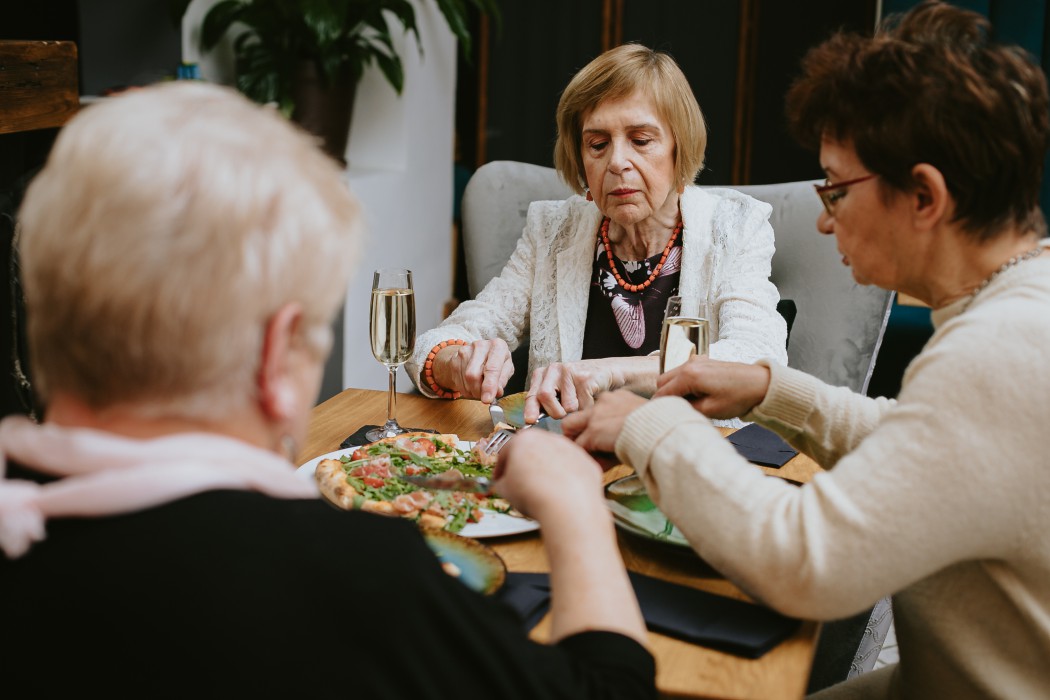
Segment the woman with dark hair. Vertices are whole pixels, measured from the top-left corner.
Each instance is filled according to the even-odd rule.
[[[891,594],[901,661],[828,689],[820,697],[983,698],[1042,698],[1050,687],[1050,515],[1046,439],[1050,400],[1050,256],[1038,197],[1050,130],[1046,77],[1036,62],[1021,49],[991,42],[989,23],[980,15],[939,2],[926,2],[885,24],[873,37],[840,33],[810,52],[787,98],[790,121],[801,142],[818,149],[828,181],[816,190],[825,206],[817,228],[832,236],[857,281],[909,294],[931,305],[935,334],[907,370],[897,400],[868,398],[772,363],[738,364],[698,358],[661,376],[652,402],[623,391],[600,396],[593,409],[565,418],[564,430],[589,450],[613,450],[638,471],[660,508],[682,529],[699,554],[748,592],[789,616],[828,620],[850,616]],[[743,416],[777,432],[828,470],[798,489],[745,462],[710,424],[710,419]]]

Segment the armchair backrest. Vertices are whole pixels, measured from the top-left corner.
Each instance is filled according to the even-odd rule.
[[[535,201],[567,199],[573,193],[552,168],[514,161],[494,161],[483,165],[477,169],[465,186],[462,201],[462,232],[468,287],[471,297],[476,296],[492,278],[498,276],[513,252],[522,234],[529,205]]]
[[[822,205],[812,190],[812,182],[791,182],[767,185],[739,186],[734,188],[772,205],[771,224],[775,232],[776,250],[772,263],[771,280],[776,284],[783,299],[794,301],[796,312],[788,342],[788,364],[828,382],[863,394],[867,388],[892,304],[893,292],[856,284],[849,270],[841,264],[833,236],[819,235],[815,223]],[[469,292],[474,296],[505,266],[523,230],[527,208],[532,201],[566,199],[572,192],[552,168],[511,161],[494,161],[481,166],[467,183],[462,200],[463,236]]]

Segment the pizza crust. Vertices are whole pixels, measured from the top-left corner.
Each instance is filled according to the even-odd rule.
[[[418,523],[424,527],[434,529],[443,529],[446,524],[446,518],[435,514],[425,512],[419,515]]]
[[[343,468],[342,462],[336,459],[324,459],[316,465],[315,476],[321,494],[338,506],[347,510],[352,509],[354,497],[360,495],[346,480],[346,472]]]

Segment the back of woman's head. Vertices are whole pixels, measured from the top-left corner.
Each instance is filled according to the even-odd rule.
[[[581,151],[583,122],[587,114],[605,100],[617,100],[639,93],[649,97],[662,118],[666,120],[674,138],[676,179],[681,186],[691,184],[703,168],[707,141],[706,126],[699,106],[688,82],[678,65],[670,55],[631,43],[612,48],[597,57],[575,75],[561,95],[556,113],[558,135],[554,155],[555,167],[568,185],[578,193],[582,193],[585,181]]]
[[[993,237],[1007,225],[1042,226],[1038,201],[1050,126],[1046,77],[1038,65],[1019,47],[996,44],[990,37],[990,24],[978,14],[936,1],[927,1],[905,14],[889,17],[873,37],[840,33],[809,52],[803,61],[802,74],[788,91],[787,112],[792,131],[803,145],[816,149],[822,137],[852,145],[863,164],[895,189],[907,191],[913,187],[911,168],[918,163],[930,163],[942,173],[956,205],[955,216],[963,228],[978,239]]]
[[[343,297],[358,238],[358,208],[334,162],[322,154],[312,139],[271,109],[255,105],[228,88],[181,81],[137,90],[89,106],[63,128],[43,170],[32,182],[20,212],[19,242],[27,303],[29,341],[34,379],[44,401],[55,391],[68,393],[96,408],[127,403],[160,413],[210,417],[251,400],[265,322],[285,303],[299,301],[305,312],[301,340],[321,358],[330,349],[330,320]]]

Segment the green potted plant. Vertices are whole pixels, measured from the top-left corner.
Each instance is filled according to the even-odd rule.
[[[402,62],[392,42],[391,19],[419,39],[413,6],[408,0],[222,0],[208,10],[202,21],[200,41],[203,52],[213,49],[228,33],[235,32],[233,45],[237,88],[259,103],[276,103],[282,112],[323,138],[326,150],[337,159],[343,160],[356,85],[366,67],[374,63],[399,95],[405,82]],[[470,55],[472,37],[469,28],[469,11],[471,7],[500,21],[497,0],[434,0],[466,55]],[[181,17],[192,0],[173,0],[175,16]]]

